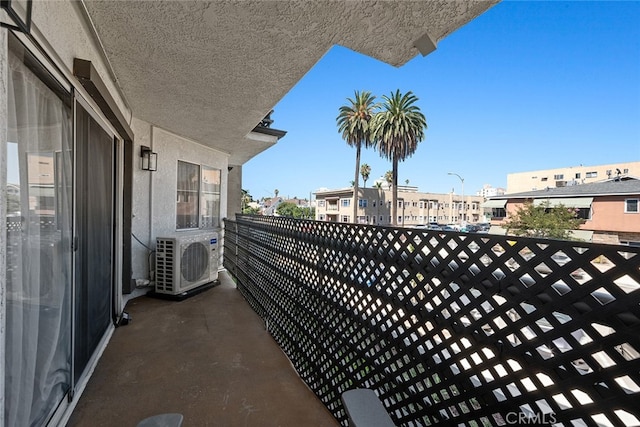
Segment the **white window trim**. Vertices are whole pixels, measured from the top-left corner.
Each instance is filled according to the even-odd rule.
[[[629,199],[625,199],[624,209],[624,213],[636,214],[640,213],[640,199],[638,198],[627,198]],[[636,203],[636,210],[634,211],[629,211],[628,208],[628,202],[630,201],[635,201]]]

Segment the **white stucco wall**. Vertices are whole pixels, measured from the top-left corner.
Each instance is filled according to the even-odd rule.
[[[102,54],[102,50],[93,34],[90,22],[86,19],[81,2],[73,1],[38,1],[33,8],[33,19],[32,32],[43,46],[47,48],[48,53],[61,67],[69,80],[76,80],[73,76],[73,58],[78,58],[91,61],[106,86],[125,117],[132,117],[125,101],[120,95],[118,87]]]
[[[142,171],[140,164],[140,146],[152,147],[151,135],[152,125],[134,117],[131,124],[132,129],[135,134],[132,163],[133,174],[132,183],[132,237],[131,249],[132,265],[132,279],[149,279],[150,263],[150,249],[154,249],[155,243],[152,235],[151,212],[152,207],[151,200],[153,196],[151,190],[152,181],[156,172]]]

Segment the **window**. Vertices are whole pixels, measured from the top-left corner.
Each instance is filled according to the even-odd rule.
[[[597,171],[594,171],[590,172],[586,172],[586,178],[596,178],[597,176]]]
[[[176,208],[176,229],[209,229],[219,227],[220,203],[220,190],[221,174],[220,170],[209,167],[182,161],[178,161]]]
[[[541,181],[544,181],[542,182],[547,181],[547,177],[543,177],[542,179],[541,177]]]
[[[325,207],[325,200],[318,200],[318,207]]]
[[[576,218],[587,220],[591,220],[591,208],[577,208],[576,211]]]
[[[575,179],[580,179],[581,177],[581,173],[576,173],[575,175]]]
[[[341,218],[341,222],[346,223],[350,222],[349,221],[349,216],[345,215],[344,214]]]
[[[639,213],[640,211],[639,209],[640,199],[626,199],[625,202],[625,213]]]
[[[492,208],[492,218],[505,218],[506,216],[506,210],[503,208]]]
[[[358,206],[361,208],[366,208],[368,205],[368,200],[366,199],[359,199],[358,202]]]
[[[564,179],[564,175],[562,174],[557,174],[555,175],[554,176],[554,180],[560,180]]]
[[[350,205],[351,199],[341,199],[341,206],[344,207],[350,207]],[[342,221],[345,222],[349,222],[347,221]]]

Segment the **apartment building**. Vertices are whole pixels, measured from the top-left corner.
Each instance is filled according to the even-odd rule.
[[[491,234],[503,234],[507,231],[501,226],[505,221],[527,202],[532,202],[536,205],[544,203],[548,204],[550,208],[561,205],[565,208],[576,209],[578,217],[583,219],[584,223],[573,233],[575,238],[595,243],[620,244],[640,246],[640,180],[629,178],[625,179],[613,179],[603,182],[502,195],[489,200],[481,206],[491,211]]]
[[[549,188],[565,187],[580,184],[585,184],[603,181],[609,179],[631,177],[640,177],[640,161],[623,163],[609,164],[594,166],[583,166],[583,165],[552,169],[513,173],[507,175],[507,194],[531,191],[542,190]]]
[[[480,206],[484,198],[479,196],[464,196],[464,209],[461,195],[452,193],[444,194],[419,192],[416,187],[399,186],[398,191],[397,225],[407,227],[432,223],[446,224],[477,223],[486,221]],[[384,188],[360,188],[358,200],[358,217],[353,221],[353,206],[354,200],[353,187],[334,190],[321,190],[315,193],[316,197],[316,220],[334,222],[356,222],[362,224],[371,224],[384,226],[392,224],[391,211],[392,191],[385,186]]]

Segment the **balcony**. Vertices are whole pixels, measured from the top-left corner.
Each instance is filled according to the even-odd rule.
[[[278,217],[241,216],[225,222],[225,268],[222,285],[179,303],[138,297],[127,308],[134,321],[117,330],[68,425],[130,425],[147,416],[164,412],[184,413],[186,425],[348,425],[340,396],[351,388],[372,388],[397,426],[448,425],[477,426],[533,425],[629,427],[640,422],[640,248],[619,246],[297,220]]]
[[[181,413],[184,417],[183,427],[208,426],[230,427],[241,426],[338,426],[337,421],[298,376],[289,361],[265,329],[265,324],[251,309],[226,273],[220,272],[221,284],[204,292],[179,302],[162,300],[144,296],[131,300],[126,308],[132,319],[131,323],[116,329],[70,419],[67,427],[136,426],[143,418],[162,413]]]

